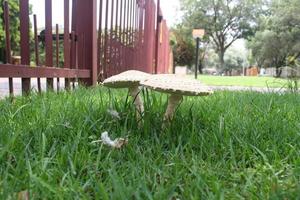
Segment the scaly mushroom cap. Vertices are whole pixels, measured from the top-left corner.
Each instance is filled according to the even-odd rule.
[[[150,74],[145,73],[140,71],[134,70],[130,70],[111,77],[105,80],[104,79],[103,85],[107,87],[114,88],[129,88],[135,86],[139,86],[140,82],[146,80],[150,77]]]
[[[186,96],[205,96],[209,95],[213,93],[211,89],[208,87],[204,85],[198,80],[191,79],[183,76],[180,76],[172,74],[160,74],[158,75],[153,75],[146,80],[141,82],[141,85],[151,89],[157,91],[165,93],[181,95]]]

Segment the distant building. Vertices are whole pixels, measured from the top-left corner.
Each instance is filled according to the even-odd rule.
[[[266,69],[265,68],[261,68],[260,71],[260,76],[265,76],[266,74]]]
[[[176,66],[175,69],[175,74],[184,75],[185,75],[189,72],[188,71],[187,67],[183,66]]]
[[[293,68],[291,67],[282,67],[281,69],[281,73],[280,77],[283,78],[296,77],[300,77],[300,67]],[[266,68],[265,76],[276,76],[276,68]]]
[[[259,72],[259,68],[256,66],[250,66],[250,67],[243,69],[245,70],[244,73],[245,76],[258,76]]]
[[[296,77],[300,77],[300,67],[296,68],[288,67],[282,67],[281,70],[282,70],[281,75],[282,78]]]
[[[218,72],[216,68],[205,68],[203,69],[202,70],[203,74],[214,75],[216,75]]]

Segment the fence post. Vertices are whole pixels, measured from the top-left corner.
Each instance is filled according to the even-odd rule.
[[[146,2],[145,0],[144,13],[144,20],[145,21],[141,23],[141,29],[143,32],[142,36],[144,37],[143,40],[143,54],[147,57],[143,60],[144,70],[149,73],[153,73],[154,71],[154,63],[155,53],[154,49],[155,41],[155,4],[153,0],[147,0]],[[144,22],[144,27],[143,29],[143,24]]]
[[[46,54],[45,63],[47,67],[53,67],[53,49],[52,24],[52,0],[45,0],[45,45]],[[47,89],[52,90],[53,90],[53,78],[47,78]]]
[[[69,0],[64,0],[64,68],[70,68],[71,63],[70,58],[70,29],[69,27],[70,23],[70,19],[69,14],[70,4]],[[70,80],[69,78],[65,78],[65,89],[69,90],[70,88]]]
[[[5,47],[6,53],[6,62],[7,64],[11,64],[12,63],[11,48],[11,43],[10,28],[10,24],[9,9],[8,2],[6,1],[4,1],[4,19],[5,35],[5,39],[6,43]],[[13,78],[9,78],[9,92],[10,96],[13,96],[14,89],[13,88]]]
[[[158,73],[159,57],[159,51],[160,35],[160,27],[162,19],[162,17],[160,11],[160,0],[157,0],[157,7],[156,11],[157,15],[156,18],[157,16],[156,25],[156,33],[155,50],[155,69],[154,71],[156,75]]]
[[[87,86],[95,86],[97,83],[97,0],[84,0],[80,1],[77,1],[75,12],[72,16],[76,15],[76,33],[78,40],[78,49],[82,52],[78,53],[78,57],[79,69],[87,69],[91,70],[91,77],[88,79],[81,79],[80,81]]]
[[[20,0],[20,43],[21,49],[21,64],[24,65],[28,65],[29,68],[30,62],[30,54],[29,35],[29,0]],[[30,91],[30,78],[22,78],[22,92],[26,94],[28,94]]]

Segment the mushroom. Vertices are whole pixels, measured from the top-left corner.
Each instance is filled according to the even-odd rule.
[[[159,92],[170,94],[167,109],[164,116],[164,120],[172,120],[175,110],[178,105],[183,98],[183,96],[206,96],[212,94],[212,92],[209,87],[203,85],[200,81],[192,79],[182,76],[171,74],[161,74],[157,75],[152,75],[150,78],[140,83],[145,87]]]
[[[139,119],[144,110],[143,102],[139,94],[140,92],[139,85],[140,87],[140,82],[145,80],[150,77],[150,74],[145,73],[140,71],[132,70],[128,70],[130,71],[127,71],[111,77],[105,80],[104,79],[103,85],[110,88],[128,88],[130,96],[134,99],[134,103],[136,107],[138,113]]]

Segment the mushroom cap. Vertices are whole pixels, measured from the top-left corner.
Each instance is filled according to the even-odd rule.
[[[127,88],[135,86],[139,86],[141,81],[147,80],[151,75],[144,72],[139,71],[135,70],[129,70],[113,76],[104,80],[103,85],[107,87],[114,88]]]
[[[211,89],[207,86],[203,85],[199,80],[190,79],[190,78],[184,76],[180,76],[172,74],[160,74],[158,75],[153,75],[148,79],[144,81],[141,82],[141,86],[142,85],[153,90],[165,93],[181,95],[188,96],[205,96],[209,95],[213,93]]]

